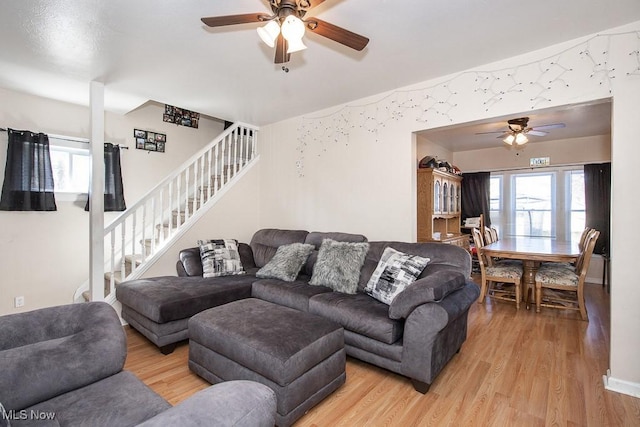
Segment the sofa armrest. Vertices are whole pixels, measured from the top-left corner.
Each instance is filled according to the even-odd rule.
[[[463,287],[449,295],[440,302],[428,303],[416,307],[406,319],[404,329],[401,368],[402,374],[418,381],[430,384],[446,364],[456,353],[466,339],[468,310],[477,299],[480,292],[476,284],[468,280]]]
[[[178,276],[185,277],[203,276],[203,269],[199,247],[194,247],[181,250],[179,254],[179,259],[176,264],[176,268]],[[238,250],[241,262],[245,270],[255,268],[255,264],[251,247],[245,243],[238,243]]]
[[[425,303],[434,302],[440,302],[451,293],[461,288],[465,285],[465,277],[461,272],[454,270],[442,270],[433,273],[416,281],[410,285],[395,298],[390,305],[389,310],[389,318],[395,319],[407,318],[415,308]]]
[[[176,264],[178,276],[184,277],[203,276],[203,270],[199,246],[180,250],[179,256],[179,260]]]
[[[257,382],[237,380],[225,382],[214,385],[197,393],[179,404],[153,417],[138,426],[143,427],[156,427],[174,426],[195,427],[200,426],[273,427],[275,423],[276,405],[275,393],[268,387]]]

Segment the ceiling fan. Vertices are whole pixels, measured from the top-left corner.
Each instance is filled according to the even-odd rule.
[[[476,133],[477,135],[484,134],[493,134],[498,133],[502,134],[496,138],[504,139],[502,141],[511,146],[515,143],[517,146],[527,144],[529,135],[534,136],[544,136],[548,134],[548,130],[565,127],[565,123],[559,123],[543,125],[531,127],[528,126],[529,117],[523,117],[507,120],[508,129],[492,132],[484,132]]]
[[[254,23],[267,23],[257,29],[260,38],[268,45],[276,48],[275,55],[275,63],[279,64],[289,62],[291,53],[307,48],[301,40],[306,29],[356,50],[361,51],[368,43],[370,39],[314,17],[303,19],[309,10],[325,1],[323,0],[268,0],[272,11],[271,15],[264,13],[255,13],[201,18],[202,23],[210,27],[216,27],[239,24]]]

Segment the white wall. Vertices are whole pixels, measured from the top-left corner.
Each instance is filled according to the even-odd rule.
[[[640,109],[640,77],[634,74],[638,66],[634,52],[640,49],[639,22],[599,35],[565,43],[458,74],[447,76],[311,114],[282,121],[262,128],[262,158],[261,225],[364,233],[372,240],[383,239],[415,240],[415,163],[418,156],[414,131],[473,121],[538,109],[613,97],[613,122],[611,148],[612,168],[612,253],[611,384],[619,380],[630,384],[640,395],[640,365],[636,362],[640,349],[640,309],[640,287],[637,282],[634,259],[636,255],[635,240],[627,238],[629,230],[634,230],[636,182],[640,176],[637,161],[640,157],[640,146],[637,142],[637,114]]]
[[[78,204],[57,200],[58,211],[52,212],[12,212],[0,211],[0,270],[4,276],[0,286],[0,315],[54,305],[72,302],[74,292],[89,276],[89,215]],[[126,203],[130,205],[176,167],[220,133],[224,125],[222,121],[206,118],[200,119],[199,130],[162,122],[163,106],[152,102],[126,115],[107,113],[105,119],[105,140],[129,146],[130,150],[123,150],[121,155]],[[89,108],[29,95],[0,88],[0,127],[29,130],[46,133],[85,138],[89,137]],[[147,152],[135,149],[133,128],[167,133],[166,153]],[[7,145],[7,132],[0,132],[0,183],[4,180]],[[13,308],[13,297],[25,296],[25,306],[20,309]],[[118,213],[108,213],[106,223]]]

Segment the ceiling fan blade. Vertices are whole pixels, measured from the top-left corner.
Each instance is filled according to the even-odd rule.
[[[552,124],[537,126],[532,127],[531,129],[534,130],[538,130],[542,131],[547,130],[566,127],[567,126],[563,123],[555,123],[557,124]]]
[[[496,131],[486,132],[482,132],[474,133],[477,135],[492,134],[496,134],[498,133],[503,134],[508,132],[507,130],[504,130],[500,131]]]
[[[330,39],[356,50],[361,51],[368,43],[370,39],[352,32],[332,24],[326,22],[316,18],[312,18],[306,21],[307,27],[313,32]]]
[[[548,134],[548,132],[541,131],[537,130],[528,130],[530,131],[526,132],[527,135],[540,136],[544,136]]]
[[[290,54],[287,53],[287,48],[288,48],[286,39],[280,34],[279,34],[276,41],[276,50],[274,63],[279,64],[289,62],[290,58]]]
[[[213,17],[205,17],[200,20],[206,25],[210,27],[216,27],[239,24],[261,22],[264,20],[260,18],[268,17],[268,15],[261,13],[253,13],[249,14],[244,14],[223,16]]]

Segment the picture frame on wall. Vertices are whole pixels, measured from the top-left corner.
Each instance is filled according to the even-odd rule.
[[[134,133],[135,143],[136,149],[140,149],[148,151],[165,152],[167,137],[166,139],[166,134],[150,131],[138,129],[134,129]]]
[[[194,128],[198,128],[200,116],[200,113],[195,112],[191,111],[181,108],[165,104],[165,110],[163,116],[163,122],[174,123],[182,126]]]

